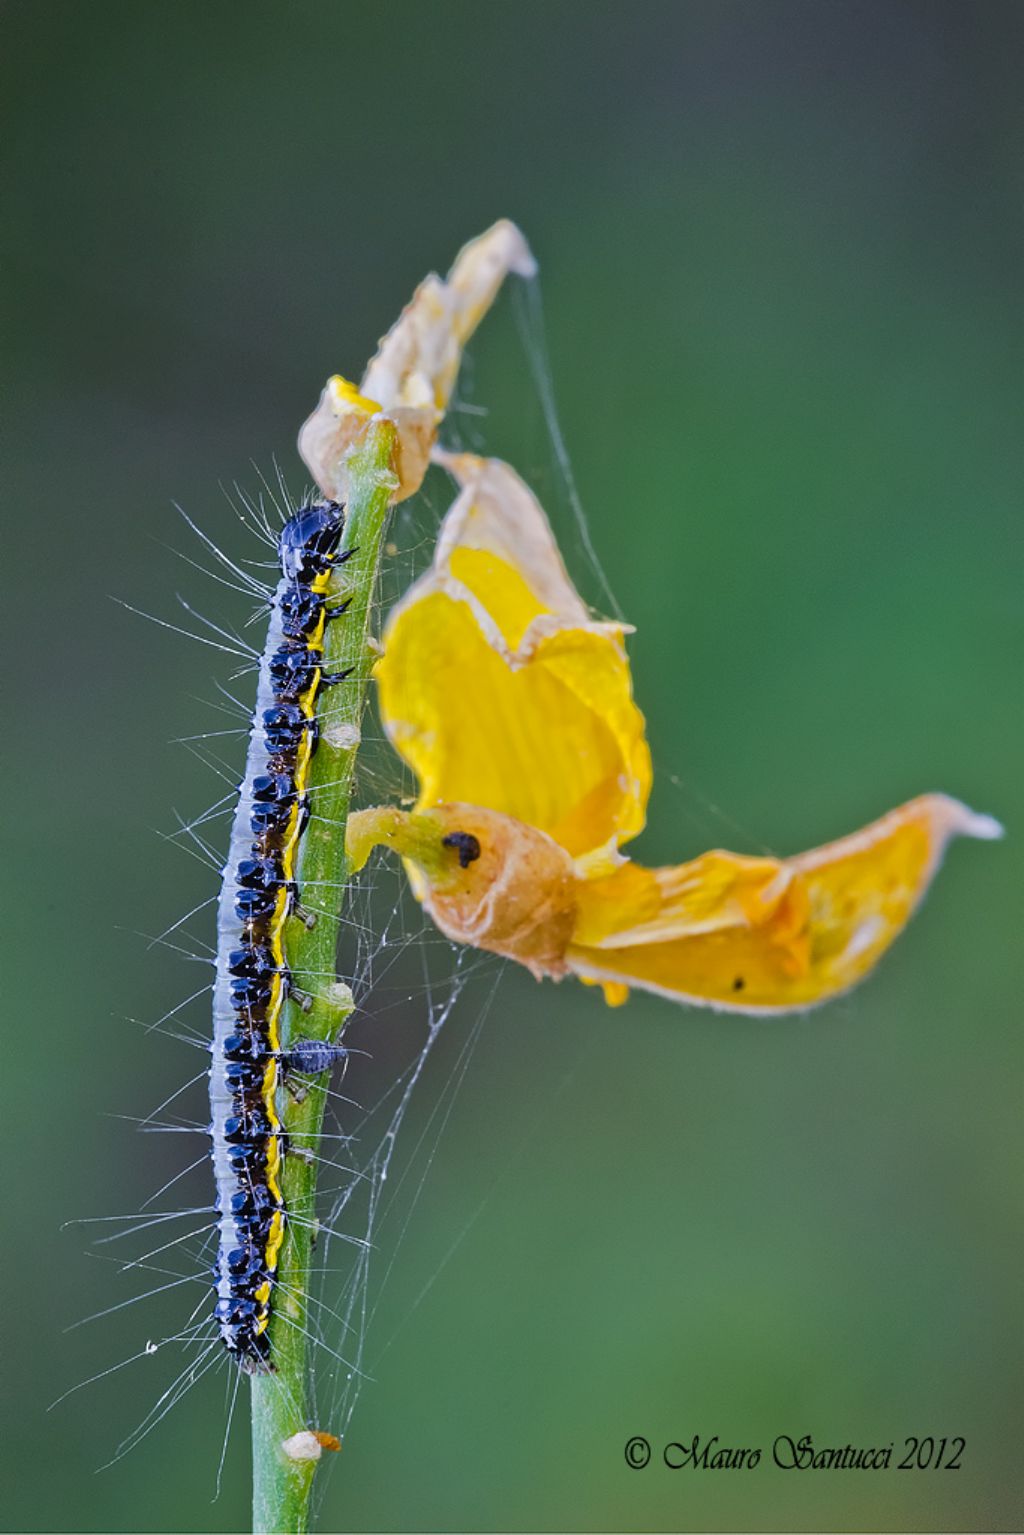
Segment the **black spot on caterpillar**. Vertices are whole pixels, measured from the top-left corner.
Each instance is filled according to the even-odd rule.
[[[287,1056],[281,1056],[280,1015],[291,984],[283,943],[284,925],[298,898],[296,874],[299,843],[309,818],[308,768],[317,743],[316,707],[321,688],[343,680],[347,673],[325,674],[322,667],[324,625],[344,609],[327,609],[327,589],[336,563],[345,515],[342,506],[331,502],[301,507],[286,523],[277,542],[282,576],[273,597],[266,645],[260,662],[256,709],[219,898],[210,1075],[211,1134],[218,1231],[215,1319],[224,1345],[245,1372],[260,1373],[273,1369],[268,1334],[276,1274],[287,1218],[281,1183],[284,1142],[276,1098],[285,1070],[322,1071],[345,1053],[340,1047],[301,1040]]]

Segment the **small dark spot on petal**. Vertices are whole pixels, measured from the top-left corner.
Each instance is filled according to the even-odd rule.
[[[743,990],[745,985],[744,977],[736,977],[733,982],[733,990],[737,992]]]
[[[470,863],[479,859],[481,852],[480,844],[478,840],[472,833],[457,831],[446,835],[442,839],[442,845],[457,850],[461,869],[466,869]]]

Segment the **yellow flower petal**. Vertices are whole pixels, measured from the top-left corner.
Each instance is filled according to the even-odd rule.
[[[375,412],[383,411],[399,428],[396,464],[398,501],[412,495],[421,485],[435,437],[455,383],[464,346],[489,308],[508,272],[530,278],[537,266],[520,231],[509,220],[502,220],[461,250],[446,280],[432,273],[420,284],[408,306],[380,344],[358,388],[339,376],[329,379],[317,407],[299,432],[299,451],[320,489],[330,498],[344,502],[348,494],[346,458]]]
[[[517,475],[501,462],[462,456],[444,459],[464,486],[444,522],[432,567],[391,613],[384,635],[384,656],[376,669],[382,717],[391,740],[419,777],[418,809],[455,800],[501,812],[546,833],[574,857],[613,861],[617,846],[642,828],[652,775],[643,719],[632,698],[622,625],[593,621],[569,580],[542,509]]]
[[[623,1005],[629,1000],[630,989],[626,984],[615,982],[600,982],[581,975],[579,978],[585,986],[601,987],[606,1005],[615,1008]]]
[[[605,878],[578,886],[578,920],[567,958],[570,967],[585,980],[640,987],[680,1000],[740,1011],[771,1012],[811,1006],[849,988],[866,975],[905,926],[937,870],[947,841],[957,834],[990,839],[1001,834],[998,823],[941,794],[918,798],[849,837],[784,861],[713,852],[676,868],[645,870],[631,864]]]

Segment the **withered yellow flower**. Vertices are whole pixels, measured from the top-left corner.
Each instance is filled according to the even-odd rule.
[[[443,523],[432,566],[390,613],[377,672],[382,719],[392,743],[418,776],[419,796],[412,812],[382,806],[350,817],[347,848],[354,869],[380,843],[403,855],[416,895],[449,938],[515,959],[539,977],[573,975],[602,987],[608,1003],[624,1002],[630,987],[727,1010],[767,1013],[811,1006],[844,991],[866,975],[904,927],[925,892],[951,836],[1000,836],[999,824],[943,794],[923,795],[844,839],[792,858],[749,857],[717,850],[680,865],[649,870],[620,851],[642,828],[653,777],[642,717],[633,699],[622,624],[593,620],[566,573],[545,513],[518,475],[500,461],[437,454],[462,487]]]
[[[435,438],[455,384],[464,347],[492,303],[507,274],[532,277],[537,267],[523,235],[511,221],[503,219],[461,249],[445,281],[433,273],[421,282],[409,304],[381,342],[358,387],[337,374],[327,381],[316,408],[300,430],[298,448],[317,485],[329,498],[344,502],[348,497],[348,456],[364,435],[370,419],[382,412],[397,426],[396,501],[414,494],[422,482]]]

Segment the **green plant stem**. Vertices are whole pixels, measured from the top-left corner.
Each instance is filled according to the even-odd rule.
[[[350,489],[342,550],[356,552],[334,572],[331,596],[351,598],[347,612],[325,628],[324,669],[329,673],[353,668],[351,678],[322,694],[319,744],[310,766],[309,791],[312,816],[303,838],[299,875],[300,898],[318,913],[314,927],[307,929],[296,916],[289,920],[285,947],[295,984],[315,999],[308,1014],[289,1001],[284,1017],[284,1045],[297,1038],[334,1039],[350,1009],[344,987],[324,985],[335,972],[344,881],[346,877],[345,834],[360,727],[373,660],[368,636],[385,525],[393,489],[394,425],[377,417],[349,461]],[[308,1295],[315,1215],[317,1163],[301,1153],[317,1153],[327,1095],[327,1075],[317,1078],[300,1102],[286,1087],[281,1093],[280,1111],[288,1148],[281,1184],[289,1220],[280,1257],[269,1333],[275,1372],[252,1377],[253,1527],[257,1535],[289,1535],[309,1529],[309,1501],[317,1460],[291,1458],[282,1447],[298,1432],[331,1427],[310,1422],[307,1373]]]

